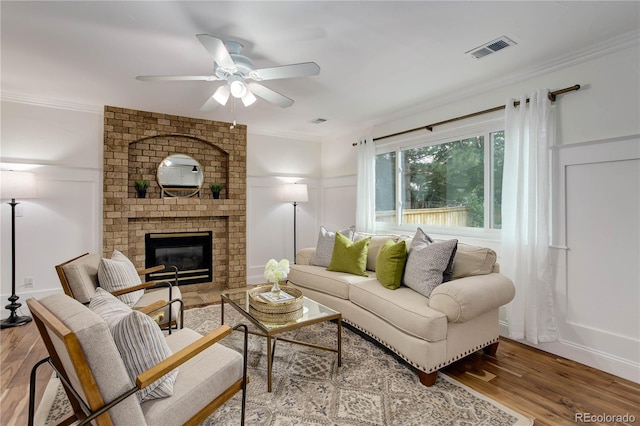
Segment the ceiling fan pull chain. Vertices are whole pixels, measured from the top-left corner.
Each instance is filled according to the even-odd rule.
[[[232,100],[233,124],[230,127],[231,130],[235,128],[236,126],[236,119],[235,106],[236,100],[234,97]]]

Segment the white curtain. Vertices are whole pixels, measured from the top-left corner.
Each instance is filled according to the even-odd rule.
[[[550,234],[549,204],[550,200],[550,148],[554,143],[552,112],[547,90],[540,90],[528,96],[521,97],[519,106],[515,108],[513,99],[508,100],[506,106],[505,140],[502,203],[502,248],[501,271],[513,280],[516,287],[516,297],[507,307],[507,317],[510,337],[514,339],[525,339],[532,343],[547,342],[557,340],[552,291],[552,271],[549,252]]]
[[[356,224],[356,230],[360,232],[371,233],[375,233],[375,145],[371,138],[359,140],[357,147],[358,151],[357,156],[358,161],[357,176],[357,185]]]

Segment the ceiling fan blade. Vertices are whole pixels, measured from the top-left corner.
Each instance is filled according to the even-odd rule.
[[[268,80],[300,77],[318,75],[320,71],[320,67],[314,62],[306,62],[308,63],[303,63],[280,66],[268,68],[258,69],[254,71],[257,77],[257,80]]]
[[[291,106],[294,102],[293,100],[270,89],[257,83],[251,83],[247,85],[253,94],[267,101],[275,104],[281,107],[285,108]]]
[[[216,37],[206,34],[198,34],[196,37],[211,55],[217,64],[226,70],[232,71],[236,72],[236,66],[222,40]]]
[[[217,76],[213,75],[187,76],[181,76],[137,76],[136,79],[142,81],[215,81],[220,79]]]

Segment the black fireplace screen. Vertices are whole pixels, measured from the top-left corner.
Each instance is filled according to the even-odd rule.
[[[179,285],[207,282],[212,282],[212,231],[203,232],[148,233],[145,237],[145,258],[146,268],[161,264],[169,268],[165,271],[149,274],[145,277],[149,281],[163,282],[175,280],[174,266],[178,268],[178,281]]]

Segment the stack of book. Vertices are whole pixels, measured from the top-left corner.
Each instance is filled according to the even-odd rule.
[[[270,303],[280,303],[292,300],[295,298],[284,291],[280,291],[277,295],[271,292],[265,292],[260,294],[260,297],[264,299],[266,301]]]

